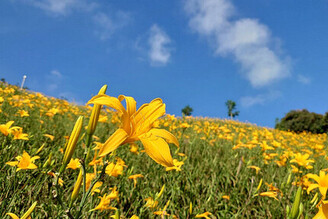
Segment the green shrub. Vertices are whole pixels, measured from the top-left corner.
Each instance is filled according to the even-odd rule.
[[[302,110],[293,110],[287,113],[281,120],[276,123],[275,128],[278,129],[288,131],[293,131],[297,133],[299,133],[305,131],[313,133],[323,133],[327,132],[328,128],[328,112],[324,115],[318,114],[304,109]]]

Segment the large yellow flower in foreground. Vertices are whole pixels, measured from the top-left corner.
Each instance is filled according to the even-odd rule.
[[[315,219],[327,219],[328,217],[328,201],[323,201],[321,206],[317,208],[319,208],[319,209],[318,213],[312,218]]]
[[[319,174],[319,176],[315,174],[307,174],[307,177],[313,179],[318,183],[316,184],[312,184],[308,187],[307,191],[308,193],[312,190],[316,188],[319,188],[319,190],[323,197],[323,199],[325,199],[328,187],[328,174],[325,174],[325,172],[321,170]]]
[[[167,142],[174,143],[177,147],[179,144],[175,136],[166,130],[162,129],[153,128],[153,124],[157,119],[165,114],[165,105],[160,98],[156,98],[148,104],[144,104],[136,111],[136,101],[131,97],[121,95],[117,98],[112,97],[102,94],[104,95],[98,95],[92,98],[87,104],[100,104],[105,105],[119,111],[122,120],[121,127],[113,133],[111,137],[105,142],[99,152],[99,156],[102,157],[113,151],[121,145],[134,142],[140,140],[144,146],[146,153],[156,162],[166,167],[170,167],[174,166],[173,160]],[[120,101],[126,100],[126,110]]]

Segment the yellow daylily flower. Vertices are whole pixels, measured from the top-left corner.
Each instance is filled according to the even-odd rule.
[[[6,162],[6,164],[12,166],[16,166],[18,167],[16,171],[18,171],[22,169],[36,169],[37,167],[33,162],[37,159],[41,158],[39,156],[35,156],[31,158],[29,154],[28,153],[24,151],[22,156],[18,156],[15,158],[19,161],[14,161]]]
[[[319,188],[319,190],[323,197],[323,200],[326,196],[326,195],[328,187],[328,174],[325,174],[325,172],[321,170],[319,174],[319,176],[315,174],[307,174],[307,177],[313,179],[318,183],[316,184],[310,184],[307,190],[307,194],[308,193],[312,190],[316,188]]]
[[[45,134],[42,136],[48,137],[52,142],[54,140],[54,136],[49,134]]]
[[[18,128],[20,129],[14,129],[13,128],[12,133],[14,137],[13,139],[24,140],[29,140],[28,135],[29,134],[23,133],[22,128]]]
[[[302,166],[306,168],[306,169],[310,169],[314,168],[310,165],[310,163],[314,163],[315,161],[311,159],[309,161],[308,159],[310,155],[308,154],[304,154],[298,153],[294,155],[294,159],[291,160],[290,163],[296,163],[300,166]]]
[[[318,207],[319,209],[318,213],[312,218],[315,219],[327,219],[328,217],[328,201],[322,201],[322,203],[320,207]]]
[[[104,194],[104,196],[102,197],[98,197],[102,200],[99,201],[101,202],[93,209],[89,211],[101,210],[99,211],[110,210],[116,210],[116,208],[114,207],[109,206],[110,204],[111,199],[110,195]]]
[[[158,201],[155,201],[153,198],[149,197],[145,199],[146,202],[145,207],[151,208],[152,209],[156,208],[157,204],[158,206]]]
[[[27,111],[23,110],[19,110],[18,113],[20,116],[21,117],[28,117],[29,115],[29,113]]]
[[[18,127],[11,127],[14,122],[15,121],[10,121],[5,124],[1,124],[0,127],[0,132],[4,134],[6,136],[7,136],[11,133],[13,129],[20,128]]]
[[[205,212],[201,214],[198,214],[194,217],[197,218],[203,218],[210,219],[210,217],[207,217],[212,214],[209,212]]]
[[[271,197],[277,200],[278,200],[277,197],[278,193],[273,191],[269,191],[267,192],[263,192],[258,195],[262,196]]]
[[[129,179],[133,179],[134,185],[135,188],[137,183],[137,178],[140,178],[145,177],[141,174],[134,174],[136,175],[132,175],[127,178]]]
[[[166,167],[174,166],[173,160],[167,142],[173,143],[177,146],[179,145],[178,141],[174,135],[163,129],[153,128],[153,124],[157,119],[165,114],[165,105],[160,98],[155,99],[148,104],[144,104],[136,111],[136,101],[131,97],[120,95],[118,99],[107,95],[97,95],[90,100],[87,104],[101,104],[115,109],[121,113],[122,124],[120,128],[114,132],[114,133],[104,144],[99,152],[99,156],[102,157],[113,151],[121,145],[128,143],[132,143],[138,140],[140,140],[144,146],[147,154],[156,162]],[[124,99],[126,102],[126,110],[121,103]]]
[[[7,213],[5,214],[9,216],[13,219],[27,219],[30,218],[30,215],[36,206],[37,204],[37,202],[34,202],[30,208],[25,212],[27,213],[23,213],[25,214],[20,218],[15,214],[13,213]]]
[[[258,172],[262,169],[256,166],[248,166],[247,168],[253,169],[257,172],[255,173],[258,174]]]
[[[124,164],[122,165],[121,163],[117,162],[116,164],[112,163],[109,163],[105,170],[105,173],[109,175],[110,176],[118,177],[118,175],[122,175],[124,168],[125,165]]]
[[[80,162],[78,158],[74,159],[72,158],[68,164],[66,168],[67,169],[74,169],[74,170],[81,167],[81,166]]]

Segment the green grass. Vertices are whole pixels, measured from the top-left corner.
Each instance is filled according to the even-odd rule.
[[[119,192],[119,201],[115,200],[111,202],[111,206],[118,208],[121,216],[128,219],[133,215],[137,215],[141,218],[160,218],[152,212],[163,208],[169,200],[167,212],[181,218],[192,218],[196,215],[207,211],[212,213],[212,218],[286,218],[285,208],[288,204],[291,208],[297,187],[286,183],[291,170],[290,166],[280,167],[274,162],[264,163],[261,148],[258,146],[251,150],[247,149],[231,150],[237,143],[238,129],[246,129],[245,134],[250,135],[264,129],[250,125],[227,122],[220,120],[196,119],[181,119],[169,121],[169,128],[174,125],[178,127],[172,131],[178,138],[180,145],[179,151],[174,145],[170,145],[171,151],[174,158],[183,160],[176,152],[181,152],[187,155],[181,171],[165,171],[164,167],[154,162],[146,153],[134,154],[130,152],[127,145],[118,148],[113,156],[107,156],[105,160],[112,161],[115,156],[123,159],[126,165],[123,174],[116,178],[107,175],[102,179],[104,183],[99,194],[109,193],[109,188],[116,186]],[[39,202],[32,214],[32,218],[55,218],[66,217],[72,189],[78,174],[78,170],[66,170],[62,177],[65,183],[59,190],[63,206],[58,201],[53,177],[47,174],[48,171],[58,172],[64,155],[58,150],[64,147],[65,143],[64,136],[69,136],[78,114],[86,117],[83,125],[87,125],[88,113],[86,109],[73,107],[67,112],[57,114],[52,118],[47,116],[42,112],[54,106],[62,107],[66,106],[63,101],[49,99],[50,105],[35,106],[31,108],[25,105],[18,107],[10,105],[8,98],[15,94],[25,97],[25,91],[16,90],[14,94],[6,94],[5,99],[1,106],[0,125],[13,119],[15,125],[23,128],[23,132],[29,134],[29,141],[14,140],[9,136],[0,135],[0,218],[6,218],[6,212],[12,212],[20,216],[31,206],[34,201]],[[4,163],[15,160],[15,157],[22,154],[25,149],[32,157],[38,148],[44,144],[44,149],[37,155],[41,157],[35,163],[39,169],[15,171],[15,168]],[[90,212],[99,202],[98,194],[88,198],[82,212],[82,218],[102,218],[115,214],[116,211]],[[103,142],[117,129],[117,125],[108,123],[99,123],[95,135],[99,137],[98,141]],[[271,183],[282,191],[283,196],[278,196],[278,200],[268,197],[263,197],[255,195],[269,190],[264,183],[258,192],[257,187],[262,178],[264,182]],[[313,216],[317,210],[309,203],[315,193],[308,195],[304,192],[303,198],[304,210],[304,215]],[[165,184],[164,194],[158,199],[158,207],[152,210],[145,207],[145,199],[149,197],[155,197]],[[309,172],[318,174],[319,170],[327,167],[325,156],[318,156],[312,170],[304,170],[303,174]],[[223,126],[229,127],[235,135],[232,140],[226,140],[218,137],[221,132],[216,129]],[[73,158],[84,158],[83,139],[78,145]],[[81,190],[78,198],[70,211],[71,215],[76,216],[82,196]],[[136,188],[128,177],[134,174],[143,174],[145,178],[139,178]],[[46,168],[42,167],[51,152],[53,156],[52,166]],[[17,116],[18,109],[25,109],[30,113],[29,117],[22,117]],[[262,169],[257,175],[254,170],[246,167],[254,164]],[[192,127],[184,129],[178,125],[187,121]],[[53,142],[42,135],[49,134],[56,136]],[[280,154],[286,150],[277,148],[275,152]],[[194,126],[199,126],[202,131],[198,134]],[[229,195],[230,200],[222,199],[223,195]],[[87,172],[93,172],[92,167],[87,167]],[[266,138],[260,134],[259,142]],[[298,174],[293,174],[291,179],[295,180]],[[321,152],[311,149],[315,154]],[[192,212],[190,215],[190,204],[192,204]],[[139,150],[143,149],[139,141]],[[7,86],[1,83],[3,89]],[[210,140],[214,140],[211,146]],[[205,133],[210,133],[207,137]]]

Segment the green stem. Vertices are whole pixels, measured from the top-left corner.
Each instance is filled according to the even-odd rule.
[[[94,180],[86,193],[87,194],[84,194],[80,203],[79,210],[77,214],[76,215],[75,219],[79,219],[82,212],[82,210],[87,198],[91,192],[91,191],[94,186],[99,180],[100,179],[104,176],[106,167],[107,167],[108,163],[105,163],[102,170],[100,175]]]

